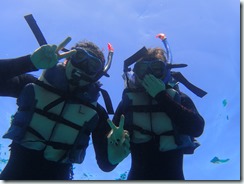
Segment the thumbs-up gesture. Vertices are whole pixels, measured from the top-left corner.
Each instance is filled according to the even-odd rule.
[[[125,158],[129,155],[130,151],[130,141],[129,132],[126,130],[124,130],[124,115],[122,115],[120,119],[119,127],[115,126],[113,122],[109,119],[108,118],[108,122],[111,128],[111,130],[107,137],[108,139],[108,158],[110,162],[110,163],[114,165],[119,163]]]

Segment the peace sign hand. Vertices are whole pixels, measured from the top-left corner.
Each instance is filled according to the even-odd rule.
[[[109,119],[107,120],[110,126],[111,130],[108,136],[107,136],[110,140],[110,142],[115,144],[117,145],[121,144],[119,145],[123,144],[124,140],[124,135],[125,133],[123,128],[124,126],[124,117],[122,114],[120,121],[119,127],[115,126],[111,120]]]
[[[71,50],[67,52],[64,52],[60,54],[59,51],[65,47],[71,40],[71,37],[67,37],[62,43],[57,46],[58,45],[53,45],[47,44],[40,47],[36,50],[34,52],[30,57],[32,62],[37,69],[47,69],[52,67],[56,65],[60,59],[67,58],[71,56],[76,53],[76,50]]]
[[[119,127],[115,126],[112,121],[108,119],[108,122],[111,128],[111,130],[107,137],[108,139],[108,158],[111,164],[117,164],[120,162],[129,155],[130,151],[130,141],[129,132],[123,128],[124,126],[124,115],[122,115],[120,119]]]

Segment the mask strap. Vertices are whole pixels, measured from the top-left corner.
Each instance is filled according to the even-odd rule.
[[[208,93],[203,90],[197,87],[191,83],[179,72],[172,72],[171,74],[173,77],[175,79],[181,83],[185,86],[191,91],[198,96],[202,98],[204,96]]]

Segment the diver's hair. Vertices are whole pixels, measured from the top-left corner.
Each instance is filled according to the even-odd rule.
[[[161,60],[165,62],[166,62],[165,51],[161,48],[159,47],[155,47],[157,48],[150,48],[146,49],[148,50],[147,54],[143,56],[142,60],[146,61]]]
[[[103,53],[97,45],[96,45],[92,42],[84,40],[85,41],[81,41],[75,44],[76,45],[71,48],[72,49],[76,49],[74,48],[80,47],[92,53],[93,54],[102,61],[103,65],[105,64],[105,58]]]

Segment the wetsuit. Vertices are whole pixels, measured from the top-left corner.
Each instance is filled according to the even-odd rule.
[[[60,163],[52,161],[46,160],[43,156],[43,152],[35,150],[26,148],[20,145],[14,141],[11,142],[10,149],[11,151],[9,160],[6,166],[2,172],[0,176],[0,180],[67,180],[72,179],[72,164],[66,163]],[[37,78],[30,74],[25,74],[28,72],[37,71],[30,59],[30,55],[22,57],[13,59],[5,59],[0,60],[0,96],[9,96],[13,97],[18,98],[22,90],[26,85],[26,84],[35,82]],[[106,136],[110,129],[107,123],[108,114],[102,106],[98,105],[98,109],[99,121],[95,129],[92,133],[92,139],[98,165],[103,171],[108,172],[114,169],[116,165],[111,165],[108,160],[107,153],[107,140]]]
[[[143,106],[143,109],[139,106],[133,109],[127,105],[128,101],[124,96],[116,110],[115,115],[113,120],[115,124],[118,124],[121,113],[125,115],[125,123],[124,128],[129,130],[131,139],[130,147],[131,149],[132,164],[128,176],[127,180],[184,180],[183,167],[183,149],[176,148],[165,151],[159,149],[160,141],[159,143],[160,136],[157,136],[157,128],[154,128],[151,132],[147,130],[139,130],[142,128],[151,126],[150,121],[144,121],[144,120],[147,116],[145,114],[147,113],[150,120],[155,121],[153,114],[153,107],[147,106],[149,107]],[[165,92],[160,92],[154,99],[145,93],[145,95],[141,100],[137,100],[138,102],[145,101],[147,98],[154,101],[157,106],[155,106],[158,114],[162,112],[169,118],[175,126],[174,131],[177,131],[177,134],[182,134],[197,137],[202,134],[204,126],[204,120],[197,111],[195,106],[190,98],[184,94],[180,92],[181,104],[176,102]],[[145,141],[135,140],[133,134],[136,133],[149,139]],[[134,116],[135,113],[143,113],[145,118],[140,118],[136,120]],[[163,126],[165,122],[160,117],[158,127]],[[144,122],[144,127],[138,127],[141,123],[140,120]],[[136,122],[137,124],[136,130],[134,127]],[[162,136],[160,142],[164,141]],[[138,96],[135,92],[134,97]]]

